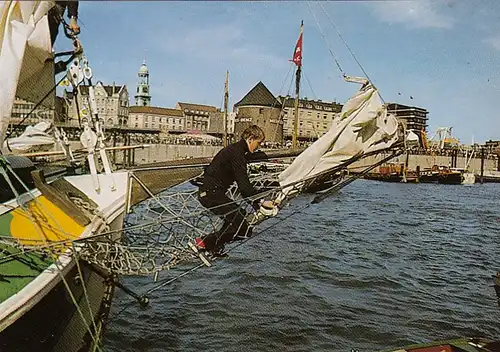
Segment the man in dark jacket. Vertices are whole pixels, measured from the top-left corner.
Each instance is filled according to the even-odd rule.
[[[52,46],[54,44],[58,34],[58,29],[63,17],[65,11],[67,10],[67,16],[70,21],[68,25],[69,29],[76,35],[80,33],[80,28],[78,24],[78,1],[56,1],[54,7],[49,11],[48,16],[49,26]]]
[[[197,238],[195,242],[198,248],[203,248],[208,251],[219,252],[223,249],[223,245],[234,240],[240,240],[251,236],[251,231],[245,218],[246,212],[237,205],[226,194],[229,187],[236,181],[241,195],[246,199],[253,196],[257,193],[249,181],[247,170],[247,162],[265,139],[264,131],[259,127],[254,125],[247,128],[242,134],[240,141],[226,147],[219,151],[205,171],[203,184],[199,190],[199,200],[202,205],[224,219],[224,223],[220,230],[207,236],[203,239]],[[266,201],[262,205],[266,207],[273,207],[272,201]],[[258,203],[254,201],[253,206],[258,207]]]

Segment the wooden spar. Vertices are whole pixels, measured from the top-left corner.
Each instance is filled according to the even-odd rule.
[[[107,151],[111,150],[115,150],[134,149],[141,149],[148,148],[152,145],[146,144],[142,145],[130,145],[126,146],[108,147],[107,147],[103,149]]]
[[[64,151],[50,151],[46,152],[38,152],[32,153],[18,154],[16,155],[27,157],[32,157],[51,156],[64,155]],[[137,149],[141,148],[142,149],[150,147],[150,145],[145,144],[145,145],[123,146],[112,147],[108,147],[104,148],[106,151],[115,150],[122,150]],[[81,152],[85,152],[88,150],[86,149],[78,149],[73,152],[77,153]]]
[[[229,73],[227,70],[226,73],[225,85],[224,102],[224,113],[223,124],[224,130],[223,145],[225,148],[228,144],[227,128],[228,120],[228,101],[229,97],[228,84],[228,77]]]

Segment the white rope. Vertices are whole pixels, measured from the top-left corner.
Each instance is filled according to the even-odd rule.
[[[323,32],[321,27],[310,5],[308,0],[306,2],[311,13],[317,25],[321,35],[322,36],[331,55],[334,60],[337,67],[341,73],[344,76],[344,72],[341,67],[339,61],[336,56],[333,52],[325,35]]]

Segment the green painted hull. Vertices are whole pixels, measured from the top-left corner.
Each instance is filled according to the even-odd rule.
[[[93,343],[92,333],[95,339],[100,337],[103,328],[98,318],[105,309],[106,304],[110,303],[113,293],[112,287],[108,288],[104,279],[81,263],[83,278],[81,279],[76,265],[64,276],[81,312],[76,307],[63,282],[59,282],[44,298],[14,323],[0,333],[0,351],[18,352],[31,351],[54,351],[77,352],[89,350]],[[85,323],[81,317],[80,312],[85,318]]]
[[[449,340],[437,341],[426,343],[410,345],[381,351],[379,352],[480,352],[500,352],[500,341],[493,341],[480,338],[460,338],[458,339],[453,339]]]
[[[19,250],[7,245],[0,244],[0,304],[13,295],[17,293],[28,284],[53,263],[52,259],[40,254],[34,253],[26,253],[28,254],[10,256],[19,252]]]

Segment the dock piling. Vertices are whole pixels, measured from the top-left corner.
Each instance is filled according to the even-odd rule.
[[[483,184],[484,180],[484,164],[485,152],[484,148],[481,148],[481,158],[480,175],[480,183]]]

